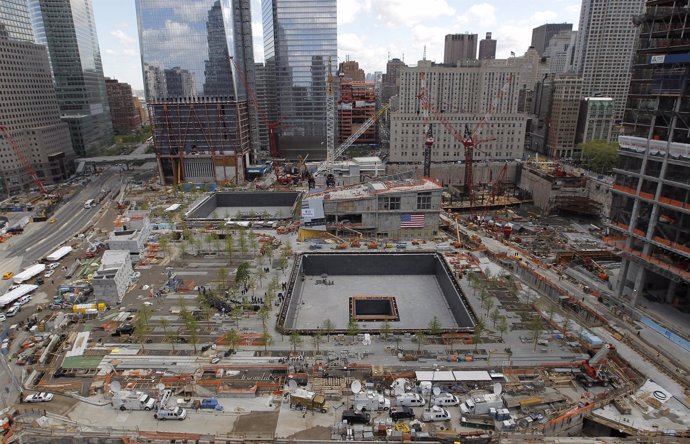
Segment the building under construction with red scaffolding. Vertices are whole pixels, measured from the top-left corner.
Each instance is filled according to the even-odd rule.
[[[157,100],[148,104],[155,149],[160,176],[165,184],[177,184],[182,182],[201,183],[240,183],[244,181],[244,172],[249,160],[249,154],[251,143],[248,106],[246,101],[236,101],[225,98],[212,99],[192,97],[166,100]]]
[[[369,119],[373,117],[376,112],[375,83],[369,82],[346,81],[340,83],[340,99],[338,108],[339,130],[338,143],[342,143],[346,140],[361,126]],[[372,125],[356,140],[355,144],[372,144],[376,143],[376,125]]]

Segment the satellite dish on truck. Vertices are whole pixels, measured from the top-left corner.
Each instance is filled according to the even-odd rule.
[[[353,394],[357,394],[361,391],[362,385],[361,387],[361,382],[358,380],[354,380],[351,384],[351,386],[350,387]]]
[[[502,384],[499,382],[498,382],[494,384],[493,389],[493,393],[496,395],[500,395],[502,392]]]
[[[295,379],[289,379],[288,382],[288,388],[290,392],[293,392],[297,390],[298,389],[298,385]]]
[[[112,381],[110,384],[110,390],[114,393],[120,392],[121,390],[121,385],[119,381]]]
[[[165,384],[161,383],[158,383],[156,386],[156,387],[159,391],[163,391],[165,388]]]
[[[441,390],[438,386],[434,386],[436,387],[433,387],[433,392],[434,396],[438,396],[441,392]]]

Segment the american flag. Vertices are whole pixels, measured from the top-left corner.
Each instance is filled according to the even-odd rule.
[[[425,214],[401,214],[400,219],[400,228],[424,228],[425,224]]]

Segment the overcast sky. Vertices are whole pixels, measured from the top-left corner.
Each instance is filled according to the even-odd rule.
[[[572,23],[577,29],[581,0],[504,0],[482,1],[452,0],[338,0],[338,56],[341,62],[347,58],[358,61],[365,72],[384,71],[388,58],[403,58],[407,64],[415,64],[422,58],[425,44],[428,59],[443,62],[444,35],[454,33],[478,33],[482,39],[487,31],[497,40],[497,58],[509,57],[511,50],[520,56],[530,45],[532,28],[545,23]],[[94,9],[105,75],[131,84],[134,89],[143,88],[134,0],[93,0]],[[255,59],[263,62],[263,40],[261,20],[261,0],[251,0]]]

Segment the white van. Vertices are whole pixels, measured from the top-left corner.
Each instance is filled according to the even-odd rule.
[[[400,406],[417,407],[424,406],[425,402],[424,398],[420,395],[416,393],[405,393],[396,397],[397,404]]]
[[[6,316],[8,317],[12,317],[16,315],[20,310],[20,306],[15,304],[16,305],[12,305],[6,312]]]
[[[423,412],[422,421],[426,422],[449,421],[451,420],[451,415],[447,410],[442,408],[438,406],[433,406],[432,409]]]
[[[457,406],[461,403],[458,397],[450,393],[441,393],[438,395],[433,397],[431,401],[432,405],[445,407],[448,406]]]
[[[186,409],[179,407],[179,406],[173,409],[163,409],[159,410],[154,414],[154,418],[160,420],[166,420],[170,419],[177,420],[184,420],[187,415]]]

